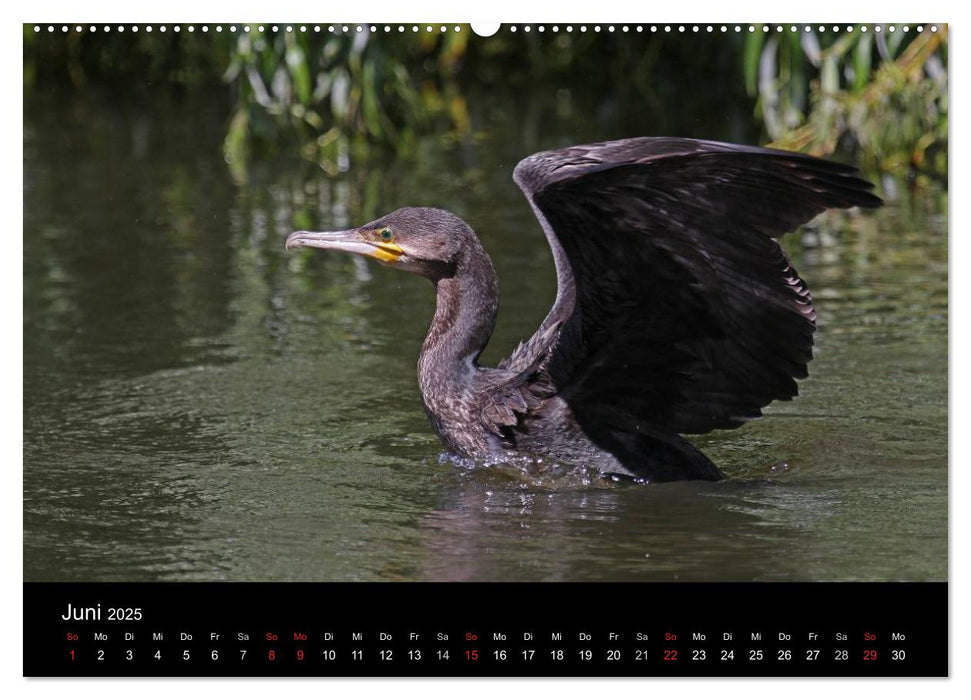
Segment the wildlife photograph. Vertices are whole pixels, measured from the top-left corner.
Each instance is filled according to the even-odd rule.
[[[617,582],[947,581],[948,563],[948,28],[946,24],[779,25],[214,23],[188,25],[26,24],[23,32],[23,520],[25,581]]]

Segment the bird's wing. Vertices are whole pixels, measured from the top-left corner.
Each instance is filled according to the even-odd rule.
[[[503,364],[512,371],[540,365],[545,378],[569,404],[581,422],[605,423],[622,430],[660,429],[678,433],[703,433],[715,428],[731,428],[762,414],[760,409],[775,399],[788,399],[797,394],[796,379],[806,377],[816,317],[808,289],[775,239],[830,207],[879,206],[880,201],[852,167],[785,151],[675,138],[639,138],[539,153],[520,161],[513,175],[537,214],[553,252],[558,278],[557,300],[538,332]]]

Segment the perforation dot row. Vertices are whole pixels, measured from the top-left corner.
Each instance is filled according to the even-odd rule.
[[[89,32],[154,32],[198,32],[235,33],[239,32],[276,33],[282,31],[290,33],[359,33],[367,29],[372,33],[391,33],[420,32],[423,28],[426,33],[437,31],[441,33],[463,31],[460,26],[432,25],[276,25],[171,25],[143,25],[102,25],[33,25],[34,33],[61,31],[66,34],[73,28],[76,33]],[[790,25],[607,25],[549,26],[511,25],[505,28],[510,32],[554,32],[598,32],[673,33],[719,33],[792,32],[830,31],[834,33],[859,31],[865,33],[871,30],[876,33],[897,31],[897,25],[834,25],[828,26]],[[911,30],[910,25],[903,25],[898,28],[905,33]],[[913,28],[918,32],[926,31],[922,24]],[[938,32],[938,25],[930,25],[929,31]]]

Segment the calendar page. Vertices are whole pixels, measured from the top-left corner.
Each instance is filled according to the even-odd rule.
[[[948,25],[944,23],[563,24],[307,23],[23,24],[23,535],[25,676],[948,676]]]

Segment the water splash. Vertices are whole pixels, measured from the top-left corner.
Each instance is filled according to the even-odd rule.
[[[438,456],[438,464],[449,464],[457,468],[463,477],[507,482],[516,481],[521,489],[568,490],[574,488],[603,487],[608,488],[629,483],[646,484],[647,480],[604,473],[595,468],[561,463],[557,461],[513,451],[508,451],[481,458],[466,457],[444,452]]]

